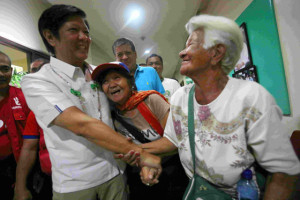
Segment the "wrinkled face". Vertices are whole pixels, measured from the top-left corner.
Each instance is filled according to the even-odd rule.
[[[37,61],[33,62],[30,66],[30,73],[34,73],[38,71],[39,71],[43,64],[43,62],[41,61]]]
[[[8,88],[12,75],[12,70],[9,59],[5,56],[4,55],[0,55],[0,90]]]
[[[136,52],[133,52],[129,44],[124,44],[126,45],[122,45],[115,48],[115,53],[116,61],[122,62],[127,65],[130,71],[135,70],[136,66],[136,61],[137,57]]]
[[[53,46],[55,50],[56,59],[57,58],[69,64],[81,67],[84,61],[88,56],[89,48],[91,41],[89,34],[89,30],[84,21],[84,19],[78,16],[74,16],[69,18],[59,29],[59,39],[52,35],[49,42],[49,38],[48,40],[49,44]]]
[[[159,57],[152,57],[148,59],[147,62],[147,66],[150,66],[154,68],[157,72],[160,78],[161,76],[162,78],[163,67],[163,63],[161,61]]]
[[[181,75],[191,76],[196,74],[209,67],[210,61],[210,57],[209,50],[207,50],[203,48],[204,36],[204,31],[201,29],[197,29],[190,35],[186,43],[186,48],[179,53],[179,55],[182,60],[180,71]]]
[[[127,78],[126,78],[120,74],[114,71],[110,71],[112,72],[108,72],[108,73],[103,80],[102,85],[102,89],[103,91],[110,100],[117,104],[122,105],[126,103],[126,101],[130,98],[131,94],[131,88],[128,82]]]

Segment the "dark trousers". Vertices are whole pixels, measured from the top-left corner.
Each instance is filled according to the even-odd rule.
[[[3,160],[0,160],[0,199],[11,200],[13,199],[14,189],[15,180],[16,168],[16,162],[13,155],[11,155],[9,156]]]
[[[129,200],[151,200],[155,199],[160,200],[181,200],[184,194],[184,192],[188,184],[188,178],[185,173],[180,161],[178,154],[171,156],[163,163],[163,171],[159,179],[159,183],[155,185],[151,186],[147,186],[142,183],[140,177],[139,173],[139,169],[135,167],[127,166],[126,171],[128,179],[127,182],[129,186]]]

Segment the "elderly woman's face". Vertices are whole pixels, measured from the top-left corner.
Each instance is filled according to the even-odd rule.
[[[181,74],[186,76],[193,75],[197,74],[202,72],[200,71],[208,67],[210,63],[210,58],[209,51],[203,48],[204,36],[204,31],[201,29],[197,29],[190,35],[186,43],[186,48],[179,53],[179,55],[182,60],[180,71]]]
[[[105,76],[105,77],[102,83],[102,89],[103,91],[110,100],[117,104],[121,105],[125,104],[128,99],[131,95],[131,89],[128,82],[127,78],[126,78],[120,74],[114,71],[110,72]]]

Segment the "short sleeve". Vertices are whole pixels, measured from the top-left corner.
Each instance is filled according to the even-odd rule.
[[[247,142],[252,151],[254,156],[257,161],[263,168],[272,173],[279,172],[285,173],[290,175],[294,175],[300,173],[300,163],[297,157],[290,140],[287,127],[283,124],[282,119],[282,113],[280,109],[276,103],[273,97],[266,91],[265,94],[260,96],[264,96],[264,100],[260,100],[260,105],[261,115],[257,121],[250,125],[246,133]]]
[[[39,139],[39,127],[36,121],[34,113],[31,111],[28,116],[27,119],[25,128],[23,134],[23,139]]]
[[[36,76],[30,74],[22,77],[21,87],[26,99],[27,103],[29,107],[34,113],[36,117],[44,123],[44,125],[49,126],[52,121],[62,112],[66,109],[74,105],[70,99],[66,95],[59,87],[48,79],[46,79],[42,74],[38,74],[41,76]]]
[[[162,97],[157,94],[152,94],[148,96],[148,97],[145,101],[145,102],[149,107],[150,109],[160,122],[164,117],[168,112],[169,112],[170,108],[169,102],[168,104]]]

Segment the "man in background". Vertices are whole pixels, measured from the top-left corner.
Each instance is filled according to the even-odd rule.
[[[131,75],[133,75],[135,79],[135,83],[138,91],[152,90],[156,90],[162,94],[166,93],[158,75],[154,69],[150,67],[142,67],[137,64],[136,63],[137,55],[134,44],[131,40],[124,38],[118,38],[113,44],[112,49],[114,54],[117,61],[122,62],[127,65],[130,71]]]
[[[15,177],[16,163],[19,158],[22,145],[22,133],[24,129],[26,122],[27,116],[30,111],[27,105],[23,94],[21,89],[9,85],[12,75],[11,59],[4,53],[0,51],[0,193],[2,197],[5,197],[10,200],[13,198],[13,185],[15,181]]]
[[[163,86],[165,90],[164,96],[169,100],[175,91],[180,88],[180,84],[175,79],[165,78],[162,76],[163,68],[163,60],[161,56],[156,54],[151,54],[146,60],[147,66],[150,66],[154,68],[157,72],[161,80]]]
[[[43,131],[37,123],[33,112],[30,112],[26,124],[25,129],[23,133],[23,144],[19,160],[17,165],[15,191],[14,196],[14,200],[35,199],[52,200],[52,191],[51,168],[51,164],[48,151],[45,144]],[[47,59],[39,58],[31,62],[30,69],[30,73],[35,73],[39,71],[44,64],[48,63]]]
[[[30,73],[34,73],[40,70],[40,69],[44,64],[50,62],[43,58],[38,58],[36,59],[31,63],[30,68]]]

